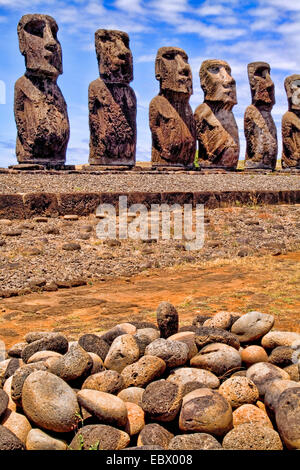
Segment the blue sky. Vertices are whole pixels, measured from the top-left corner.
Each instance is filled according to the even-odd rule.
[[[71,135],[67,155],[67,164],[87,163],[88,159],[88,143],[89,139],[87,97],[89,83],[99,76],[94,45],[94,32],[100,28],[125,30],[130,36],[130,43],[134,61],[134,80],[131,84],[137,94],[138,112],[137,160],[151,160],[151,138],[148,122],[148,104],[158,91],[158,84],[154,75],[154,62],[157,49],[162,46],[179,46],[187,52],[193,73],[194,93],[190,100],[193,110],[204,100],[199,81],[198,71],[202,61],[209,58],[216,58],[228,61],[237,84],[238,105],[234,106],[234,111],[240,132],[241,148],[240,159],[244,158],[245,147],[243,129],[243,114],[250,101],[250,90],[247,77],[247,63],[262,60],[270,63],[272,77],[275,83],[276,103],[272,113],[278,129],[279,145],[279,157],[281,152],[280,119],[288,107],[283,84],[285,77],[293,73],[300,73],[300,0],[292,0],[115,0],[111,1],[99,0],[0,0],[0,26],[1,32],[0,55],[0,97],[4,82],[6,89],[6,104],[0,104],[0,167],[16,163],[14,147],[16,131],[13,113],[13,96],[14,82],[25,72],[24,59],[18,50],[17,23],[22,15],[28,13],[47,13],[55,18],[59,26],[58,36],[62,45],[64,74],[57,80],[67,102],[71,128]]]

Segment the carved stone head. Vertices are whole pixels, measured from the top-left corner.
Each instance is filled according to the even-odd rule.
[[[112,30],[98,29],[95,34],[95,44],[100,76],[104,81],[129,84],[133,79],[133,60],[131,51],[129,47],[129,37],[127,33],[116,30]]]
[[[300,111],[300,75],[295,75],[290,76],[286,78],[284,84],[287,95],[290,110]]]
[[[158,50],[155,65],[155,73],[156,79],[160,81],[160,90],[167,90],[192,95],[193,91],[192,80],[192,74],[190,66],[188,63],[188,56],[183,49],[175,47],[163,47]]]
[[[236,88],[236,83],[234,79],[231,75],[231,69],[228,63],[221,60],[214,59],[212,60],[207,60],[202,63],[199,73],[201,86],[204,93],[204,101],[220,102],[228,105],[232,107],[237,103]]]
[[[270,76],[270,64],[263,62],[256,62],[248,64],[248,74],[252,97],[252,103],[257,106],[263,106],[267,107],[271,109],[275,103],[275,91],[274,84]]]
[[[62,52],[60,43],[57,38],[58,27],[56,22],[51,16],[39,14],[29,14],[23,16],[19,22],[17,30],[19,39],[19,46],[21,54],[25,57],[26,68],[28,72],[35,75],[55,78],[62,73]]]

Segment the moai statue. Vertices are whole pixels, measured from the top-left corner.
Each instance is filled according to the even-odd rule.
[[[201,167],[210,168],[236,169],[239,157],[239,137],[238,128],[232,110],[237,103],[236,90],[236,83],[234,79],[231,75],[231,69],[227,62],[215,59],[213,60],[207,60],[202,63],[199,73],[200,77],[200,83],[204,93],[204,101],[196,110],[194,114],[196,126],[196,132],[198,143],[198,162]]]
[[[93,165],[119,165],[134,166],[136,150],[136,96],[129,84],[133,79],[133,62],[132,55],[129,45],[129,37],[124,31],[98,29],[95,34],[95,44],[100,76],[89,85],[89,114],[90,136],[90,148],[89,163]]]
[[[69,138],[69,123],[66,104],[60,89],[57,84],[57,78],[62,72],[62,55],[61,46],[57,38],[58,26],[54,19],[47,15],[29,14],[22,17],[18,25],[18,34],[20,51],[25,58],[26,72],[15,84],[14,110],[17,130],[16,155],[19,163],[26,164],[60,165],[65,163],[67,146]]]
[[[151,101],[149,111],[149,122],[152,135],[152,166],[172,166],[193,167],[196,147],[194,118],[189,99],[193,92],[192,85],[192,74],[191,69],[188,63],[188,56],[182,49],[175,47],[163,47],[158,50],[155,65],[155,72],[156,78],[160,83],[160,93]]]
[[[300,169],[300,75],[292,75],[287,77],[284,84],[288,100],[289,110],[284,115],[282,119],[282,139],[283,143],[282,162],[282,168],[291,168]]]
[[[267,169],[274,170],[276,166],[278,148],[276,127],[271,115],[271,111],[275,102],[274,84],[270,76],[270,65],[264,62],[256,62],[248,64],[248,74],[252,97],[252,104],[246,108],[244,119],[244,130],[246,141],[245,169]]]

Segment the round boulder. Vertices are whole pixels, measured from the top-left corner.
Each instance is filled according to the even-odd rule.
[[[34,354],[39,351],[48,350],[57,352],[61,354],[65,354],[68,349],[68,342],[66,338],[62,335],[58,333],[47,333],[46,335],[34,341],[29,343],[22,351],[21,357],[24,362],[27,363],[30,357]]]
[[[196,330],[195,341],[198,348],[202,348],[207,345],[214,343],[222,343],[232,347],[239,351],[240,343],[237,337],[233,334],[223,329],[219,328],[206,327],[202,326]]]
[[[252,311],[241,316],[233,325],[230,331],[235,334],[239,339],[240,343],[246,343],[257,340],[263,336],[270,331],[274,324],[275,319],[272,315],[264,314],[260,312]]]
[[[227,400],[231,404],[232,408],[236,408],[242,405],[247,404],[251,404],[255,403],[259,398],[259,393],[257,388],[255,384],[251,380],[246,377],[239,377],[235,376],[228,379],[223,382],[220,387],[219,391]]]
[[[113,342],[108,352],[104,362],[104,366],[109,369],[114,370],[120,373],[126,366],[131,364],[137,361],[140,356],[140,352],[138,344],[133,335],[129,334],[123,334],[125,335],[118,336]]]
[[[31,426],[27,418],[23,415],[10,410],[7,410],[2,420],[1,424],[15,434],[21,441],[25,446],[26,442],[27,436],[31,429]]]
[[[145,350],[148,345],[152,342],[159,338],[160,334],[158,330],[153,328],[146,328],[142,329],[138,329],[134,337],[139,347],[140,351],[140,356],[144,355]]]
[[[262,346],[267,349],[273,349],[280,346],[293,346],[294,342],[299,342],[300,340],[300,333],[293,332],[277,331],[271,331],[268,333],[262,338],[261,343]]]
[[[250,404],[245,404],[233,411],[233,426],[235,427],[242,424],[249,423],[258,423],[264,426],[271,427],[269,428],[274,429],[271,422],[266,412],[254,405]]]
[[[22,391],[24,383],[27,377],[34,372],[39,370],[43,371],[47,371],[47,368],[44,362],[37,362],[25,365],[16,370],[16,371],[12,377],[11,386],[11,396],[15,403],[16,403],[20,406],[21,405]]]
[[[264,348],[260,346],[254,345],[250,345],[242,350],[241,353],[242,362],[248,367],[249,367],[254,364],[260,362],[268,362],[268,356]]]
[[[95,416],[99,419],[101,423],[115,425],[119,427],[125,427],[127,420],[127,409],[124,401],[114,395],[108,393],[95,390],[85,389],[84,390],[80,390],[77,394],[78,401],[80,405],[84,407],[88,412]]]
[[[72,450],[121,450],[125,448],[129,444],[130,440],[130,436],[125,432],[108,425],[97,424],[95,425],[88,425],[81,428],[77,433],[71,442],[69,448]]]
[[[138,387],[144,387],[150,382],[162,376],[165,371],[166,367],[165,361],[158,357],[148,355],[141,358],[136,363],[129,365],[122,370],[121,374],[124,380],[124,384],[126,388],[131,386]]]
[[[135,404],[130,402],[126,402],[125,404],[127,409],[127,422],[125,427],[125,431],[131,436],[138,434],[144,427],[145,425],[145,414],[142,408],[139,406]]]
[[[164,449],[168,449],[169,444],[174,435],[172,434],[161,425],[154,423],[150,423],[152,424],[148,424],[143,428],[138,437],[137,445],[141,447],[141,446],[150,445],[154,446],[159,445]]]
[[[188,360],[189,359],[190,359],[198,353],[198,349],[195,342],[195,332],[189,331],[185,331],[187,332],[180,332],[176,334],[169,337],[168,340],[171,341],[176,341],[184,343],[188,346],[189,350]]]
[[[281,393],[277,402],[275,415],[276,419],[276,423],[281,436],[284,442],[288,449],[300,449],[300,387],[287,389]]]
[[[30,420],[38,426],[47,430],[59,432],[68,432],[74,429],[77,423],[77,418],[76,416],[79,412],[79,408],[75,393],[67,383],[60,378],[46,371],[39,370],[31,373],[26,379],[23,386],[22,395],[22,403],[23,411]]]
[[[122,376],[117,372],[113,370],[107,370],[91,375],[86,379],[82,386],[82,389],[91,389],[100,391],[105,392],[111,394],[115,394],[119,392],[124,388],[124,380]]]
[[[26,443],[26,449],[29,450],[67,450],[67,444],[63,441],[52,437],[47,434],[39,429],[35,428],[30,430],[27,436]]]
[[[204,327],[220,328],[221,329],[228,330],[232,327],[233,323],[237,320],[236,313],[229,312],[225,311],[221,311],[221,312],[216,313],[213,317],[206,320],[203,324]]]
[[[142,400],[142,396],[144,392],[144,389],[140,387],[130,387],[120,391],[117,396],[123,400],[124,402],[128,402],[133,403],[141,407]]]
[[[292,365],[299,361],[300,357],[300,351],[295,351],[292,347],[286,346],[281,346],[274,348],[269,356],[269,361],[270,363],[282,368],[285,367]]]
[[[12,432],[4,426],[0,425],[0,451],[7,450],[13,451],[18,450],[25,450],[25,447],[21,440]]]
[[[190,361],[190,365],[194,367],[207,370],[217,375],[218,376],[222,376],[230,370],[233,370],[241,367],[241,357],[238,351],[234,348],[225,344],[221,343],[213,343],[215,344],[210,344],[201,349],[197,355],[193,357]]]
[[[9,397],[5,391],[1,389],[0,390],[0,418],[2,417],[7,409],[9,401]]]
[[[253,365],[248,369],[246,374],[247,378],[253,381],[257,387],[260,395],[262,397],[264,396],[268,386],[269,386],[270,382],[276,379],[289,380],[289,376],[287,372],[284,371],[278,367],[272,364],[263,362],[259,363]]]
[[[188,361],[189,355],[189,350],[188,346],[184,343],[176,341],[172,341],[161,338],[159,338],[148,345],[145,350],[145,356],[149,355],[158,357],[164,360],[168,368],[172,368],[180,366],[184,364]]]
[[[183,386],[183,394],[185,395],[189,387],[189,384],[197,384],[197,388],[205,387],[214,389],[219,387],[220,383],[219,379],[214,374],[207,370],[188,367],[183,367],[179,368],[173,369],[167,379],[167,381]]]
[[[179,427],[181,431],[188,432],[192,432],[207,433],[216,436],[222,436],[228,432],[232,427],[232,410],[230,405],[226,399],[218,392],[207,388],[201,388],[190,393],[184,397],[179,419]]]
[[[224,437],[222,445],[225,450],[282,450],[283,446],[279,434],[274,430],[264,425],[257,423],[246,423],[235,427]]]
[[[84,334],[79,338],[78,343],[86,352],[91,352],[98,355],[102,360],[103,362],[109,350],[109,346],[107,342],[102,339],[98,336],[94,334]]]
[[[173,438],[169,443],[168,450],[222,450],[221,444],[212,436],[208,434],[204,433],[195,433],[187,435],[178,435]]]
[[[174,383],[168,382],[165,380],[160,380],[151,383],[147,386],[142,397],[142,408],[150,419],[157,421],[168,422],[173,420],[179,412],[182,401],[182,391],[181,387]]]
[[[178,317],[178,313],[175,307],[171,303],[167,302],[161,302],[157,309],[157,322],[160,332],[161,338],[167,338],[177,333],[178,331],[178,324],[179,322]]]
[[[92,360],[90,356],[80,345],[76,343],[71,345],[68,352],[64,356],[56,358],[49,358],[46,362],[46,367],[48,364],[49,372],[53,373],[67,382],[75,380],[86,375],[92,366]]]

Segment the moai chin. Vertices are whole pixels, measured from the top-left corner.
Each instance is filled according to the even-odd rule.
[[[204,93],[204,101],[196,110],[194,114],[196,126],[196,132],[198,143],[198,162],[201,167],[212,168],[236,169],[239,157],[239,137],[238,128],[232,110],[237,103],[236,92],[236,83],[234,79],[231,75],[231,69],[228,63],[221,60],[214,59],[204,61],[201,66],[199,71],[200,83]]]
[[[189,101],[193,91],[192,84],[192,74],[191,69],[188,63],[188,57],[184,50],[176,47],[163,47],[158,50],[155,65],[155,72],[156,78],[160,83],[160,93],[151,101],[149,109],[149,122],[152,135],[152,166],[172,166],[193,167],[196,147],[195,134],[195,128],[193,114]]]
[[[248,64],[248,74],[252,98],[252,104],[246,108],[244,119],[244,130],[246,141],[245,169],[267,169],[274,170],[276,166],[278,148],[276,127],[271,115],[271,111],[275,103],[275,99],[274,84],[270,76],[270,64],[263,62],[256,62]]]
[[[129,84],[133,79],[133,63],[132,54],[129,47],[129,37],[124,31],[98,29],[95,34],[95,44],[100,76],[89,85],[89,114],[90,136],[90,148],[89,163],[93,165],[119,165],[134,166],[136,150],[136,96]]]
[[[29,14],[22,17],[18,25],[18,33],[20,52],[25,58],[26,72],[15,84],[14,110],[17,129],[16,156],[19,163],[51,165],[60,165],[65,163],[67,146],[69,139],[69,123],[66,104],[60,89],[57,84],[57,78],[63,72],[62,65],[62,55],[61,46],[57,38],[58,27],[56,22],[51,16],[38,14]]]
[[[282,168],[291,168],[300,169],[300,75],[291,75],[285,79],[284,85],[287,94],[289,110],[284,115],[282,119],[282,139],[283,143],[282,160]]]

